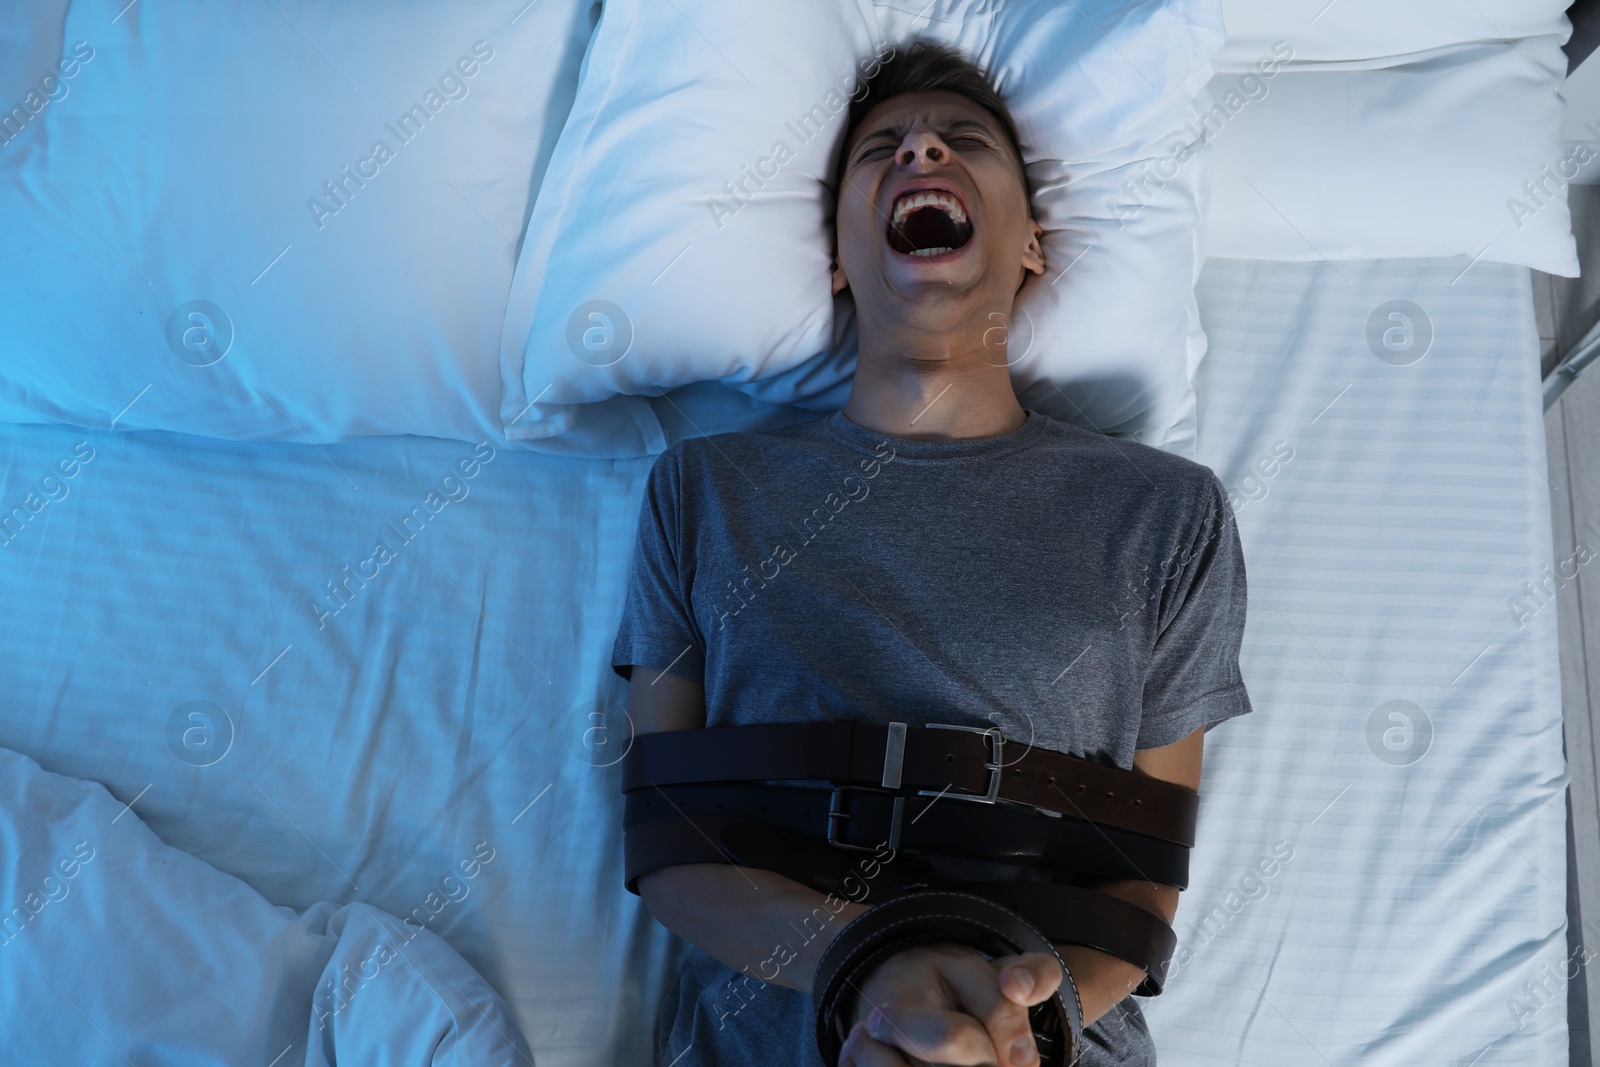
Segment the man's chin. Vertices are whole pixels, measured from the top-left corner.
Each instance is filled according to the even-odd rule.
[[[965,333],[974,327],[982,328],[989,325],[985,311],[992,303],[973,287],[952,286],[944,282],[918,282],[897,286],[890,280],[883,313],[870,316],[878,323],[893,322],[921,333],[938,334]],[[856,312],[862,313],[859,299]]]

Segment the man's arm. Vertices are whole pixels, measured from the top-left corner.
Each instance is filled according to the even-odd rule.
[[[1147,972],[1117,957],[1083,945],[1057,944],[1057,948],[1074,978],[1082,1001],[1083,1025],[1088,1027],[1128,995],[1144,980]],[[1198,791],[1200,785],[1205,730],[1202,725],[1181,741],[1166,746],[1134,752],[1133,770]],[[1136,879],[1120,879],[1094,884],[1096,890],[1134,904],[1154,914],[1170,927],[1175,917],[1180,892],[1177,887]]]
[[[682,864],[648,872],[636,882],[642,899],[658,922],[729,967],[765,982],[808,993],[823,951],[842,928],[868,908],[848,901],[835,915],[825,904],[827,896],[777,873],[725,864]],[[705,727],[704,687],[680,676],[634,665],[631,671],[628,710],[636,734]]]

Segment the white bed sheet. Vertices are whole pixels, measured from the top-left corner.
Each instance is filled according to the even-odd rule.
[[[626,732],[625,689],[609,667],[648,460],[588,460],[500,450],[418,437],[372,438],[325,446],[232,442],[158,432],[122,433],[0,424],[0,520],[34,491],[43,508],[0,533],[0,678],[0,742],[57,773],[101,781],[163,840],[245,880],[272,903],[301,909],[319,901],[363,900],[441,934],[503,994],[543,1067],[649,1064],[651,1018],[676,945],[622,888],[620,767],[612,765]],[[764,424],[800,413],[767,409],[720,386],[652,402],[690,428]],[[483,842],[495,853],[467,896],[431,914],[443,880]],[[344,583],[348,600],[335,614],[327,583]],[[41,1025],[79,1025],[66,1015]],[[374,556],[380,537],[393,557]]]
[[[497,850],[475,893],[429,921],[505,996],[543,1067],[649,1064],[655,1005],[680,949],[622,889],[617,780],[625,691],[608,666],[648,459],[604,461],[502,451],[453,488],[442,481],[473,446],[422,438],[369,439],[316,447],[0,425],[0,516],[19,504],[80,441],[95,453],[40,511],[0,541],[1,745],[32,755],[49,771],[103,781],[164,839],[247,881],[276,905],[359,899],[406,916],[480,840]],[[1515,627],[1505,604],[1552,559],[1534,330],[1526,270],[1461,260],[1325,265],[1212,261],[1199,289],[1211,345],[1199,382],[1199,456],[1248,502],[1238,510],[1251,584],[1243,670],[1258,712],[1217,731],[1208,744],[1199,847],[1176,924],[1187,958],[1162,997],[1144,1002],[1164,1064],[1565,1064],[1565,998],[1558,995],[1519,1021],[1507,1007],[1528,981],[1565,973],[1565,784],[1553,606]],[[1371,311],[1394,298],[1426,307],[1435,334],[1429,354],[1408,368],[1380,362],[1365,342]],[[1415,701],[1433,723],[1428,754],[1408,767],[1380,762],[1367,741],[1372,712],[1391,699]],[[680,416],[689,432],[816,417],[720,397],[713,386]],[[214,764],[170,738],[180,706],[199,699],[226,711],[232,742]],[[321,626],[311,602],[361,566],[382,536],[396,553]],[[1279,440],[1294,451],[1258,489],[1245,478]],[[1294,852],[1253,890],[1248,877],[1281,840]],[[416,506],[429,516],[408,544],[390,526]],[[1219,904],[1228,918],[1197,934],[1194,923]],[[1257,898],[1227,912],[1229,888]]]

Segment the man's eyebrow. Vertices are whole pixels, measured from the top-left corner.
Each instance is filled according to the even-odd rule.
[[[976,131],[992,138],[996,135],[987,125],[977,120],[968,118],[956,118],[929,123],[941,137],[955,132],[969,130]],[[887,138],[896,141],[903,140],[912,127],[908,121],[877,129],[863,136],[856,144],[856,154],[871,143]]]

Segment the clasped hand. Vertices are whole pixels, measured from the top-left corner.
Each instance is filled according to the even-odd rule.
[[[857,988],[852,1025],[836,1067],[925,1067],[930,1064],[969,1067],[1032,1067],[1039,1062],[1029,1023],[1028,1008],[1052,997],[1064,980],[1061,965],[1048,953],[1030,953],[989,959],[972,947],[954,944],[935,944],[899,952],[873,969]]]

